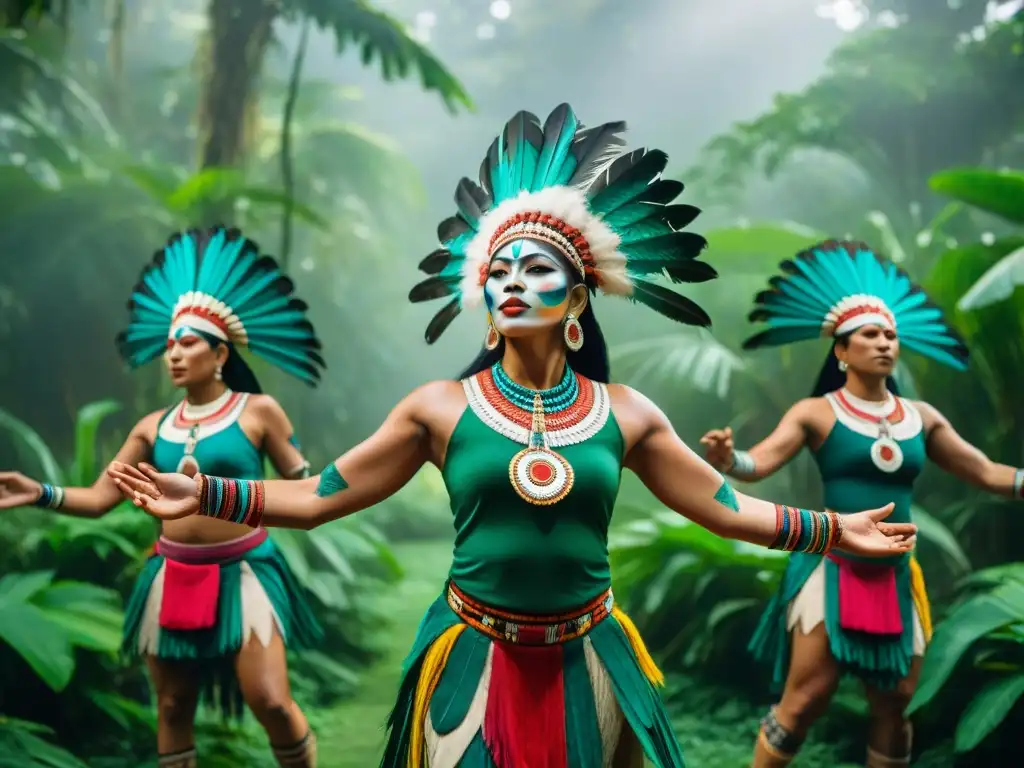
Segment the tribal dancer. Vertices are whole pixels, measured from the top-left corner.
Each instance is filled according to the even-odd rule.
[[[173,520],[198,515],[308,529],[379,503],[402,487],[428,461],[441,469],[451,501],[456,537],[449,579],[422,621],[404,669],[382,765],[388,768],[481,768],[642,766],[644,754],[659,768],[684,765],[658,689],[663,679],[632,624],[612,597],[607,546],[608,528],[624,465],[636,473],[669,507],[722,535],[782,548],[823,552],[835,547],[867,555],[886,555],[912,546],[914,526],[879,523],[890,507],[848,517],[783,507],[734,493],[725,479],[683,444],[659,409],[638,393],[609,381],[607,353],[590,298],[596,292],[629,297],[678,322],[707,326],[709,318],[695,303],[649,279],[659,274],[681,283],[708,280],[716,273],[697,258],[706,241],[696,234],[678,231],[699,213],[688,205],[670,205],[683,185],[660,177],[668,156],[658,150],[623,153],[620,122],[583,129],[569,105],[561,105],[542,123],[524,111],[512,118],[483,160],[479,184],[463,178],[456,189],[457,214],[439,225],[440,247],[419,265],[430,276],[411,291],[412,302],[451,297],[427,327],[426,340],[433,343],[464,307],[487,306],[486,346],[459,381],[438,381],[417,389],[397,406],[375,434],[326,467],[317,479],[258,483],[200,475],[194,478],[119,465],[110,470],[128,497],[155,516]]]
[[[163,471],[191,474],[202,471],[261,480],[267,455],[281,476],[298,478],[310,476],[286,414],[273,398],[261,393],[256,378],[237,350],[243,346],[314,387],[324,363],[304,303],[292,296],[293,285],[274,262],[236,230],[216,229],[175,234],[144,271],[130,301],[131,322],[117,340],[122,357],[134,368],[163,355],[174,384],[186,390],[186,399],[168,410],[154,412],[137,423],[115,459],[128,464],[148,460]],[[158,747],[160,768],[189,768],[196,765],[193,724],[200,695],[217,701],[226,715],[240,714],[243,700],[266,730],[279,765],[299,767],[315,766],[315,739],[290,692],[284,648],[309,647],[322,633],[291,571],[264,528],[196,517],[164,523],[152,556],[146,561],[127,605],[123,648],[128,654],[145,656],[155,689],[158,709]],[[106,472],[89,488],[62,488],[36,482],[17,473],[0,473],[0,508],[33,504],[68,515],[97,518],[111,510],[122,497]]]
[[[781,264],[783,274],[770,280],[772,288],[759,294],[750,320],[767,322],[768,328],[746,341],[745,349],[782,345],[823,336],[834,340],[812,396],[791,408],[771,435],[748,451],[733,451],[731,430],[715,430],[702,437],[710,464],[738,479],[755,482],[778,471],[806,445],[812,450],[824,483],[826,508],[843,513],[895,500],[894,522],[910,522],[913,484],[927,458],[968,483],[1005,496],[1020,496],[1024,471],[993,462],[961,438],[945,418],[928,404],[899,397],[892,375],[902,346],[960,370],[967,368],[968,351],[934,305],[900,268],[881,258],[863,243],[826,241]],[[750,646],[755,656],[773,667],[775,686],[784,686],[780,703],[764,717],[755,750],[754,767],[785,766],[793,759],[813,722],[825,711],[844,671],[863,681],[872,715],[866,765],[875,768],[909,765],[912,727],[903,714],[916,686],[922,656],[931,634],[929,605],[920,568],[909,551],[871,564],[849,552],[792,554],[779,591],[769,604]]]

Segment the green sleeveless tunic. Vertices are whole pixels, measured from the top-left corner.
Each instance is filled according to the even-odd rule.
[[[828,556],[792,553],[779,589],[769,602],[748,648],[759,659],[772,666],[774,686],[781,689],[787,676],[791,649],[786,625],[788,609],[816,568],[824,562],[826,582],[825,597],[825,623],[832,653],[848,672],[878,687],[891,688],[908,674],[913,653],[913,600],[910,581],[910,554],[904,554],[882,559],[869,559],[873,564],[890,564],[894,568],[903,632],[895,638],[873,636],[844,630],[839,623],[839,567]],[[893,436],[903,453],[902,465],[895,472],[884,472],[872,462],[871,449],[877,437],[877,429],[870,430],[845,415],[832,396],[827,396],[837,417],[834,427],[814,456],[823,480],[826,508],[841,513],[850,513],[881,507],[892,501],[895,505],[888,522],[910,522],[913,485],[926,460],[925,440],[919,412],[904,399],[905,418],[903,423],[893,426]],[[856,560],[868,560],[836,551],[835,556]]]
[[[524,447],[485,425],[470,407],[465,410],[451,437],[442,474],[450,497],[456,535],[450,576],[461,589],[483,603],[507,610],[538,614],[553,614],[581,606],[611,586],[608,552],[608,528],[619,487],[624,444],[619,427],[611,415],[597,434],[580,444],[558,447],[557,451],[573,466],[575,484],[566,498],[549,507],[531,505],[518,497],[509,480],[509,462]]]
[[[569,494],[552,506],[535,506],[520,498],[510,483],[509,462],[524,446],[489,427],[468,405],[450,439],[442,474],[450,496],[456,536],[450,578],[465,594],[486,605],[511,612],[536,615],[565,613],[589,602],[609,588],[608,529],[620,481],[625,440],[612,413],[596,433],[580,443],[554,447],[573,467],[575,481]],[[562,644],[567,765],[573,768],[603,768],[602,740],[597,709],[609,704],[595,701],[584,650],[589,643],[611,681],[615,702],[648,758],[656,768],[684,768],[683,757],[658,690],[646,676],[622,624],[612,615],[592,627],[587,634]],[[413,647],[405,661],[398,697],[388,722],[389,738],[381,768],[407,768],[407,756],[417,747],[414,736],[414,704],[429,650],[449,629],[464,622],[448,605],[444,590],[421,621]],[[428,707],[432,730],[441,736],[454,732],[466,718],[482,678],[491,638],[467,625],[449,652]],[[479,729],[457,764],[462,768],[495,768]]]

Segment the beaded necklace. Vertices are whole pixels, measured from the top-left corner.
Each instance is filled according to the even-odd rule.
[[[508,438],[526,446],[514,456],[509,466],[510,482],[522,499],[532,504],[547,506],[565,498],[573,486],[574,472],[568,461],[551,447],[578,444],[595,435],[607,422],[609,405],[606,387],[576,374],[568,365],[559,384],[547,390],[535,391],[514,382],[503,369],[500,363],[463,381],[463,385],[471,408],[483,423]]]

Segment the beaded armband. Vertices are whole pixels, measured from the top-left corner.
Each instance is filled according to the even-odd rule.
[[[787,551],[795,551],[813,554],[824,554],[833,549],[842,539],[844,528],[841,516],[834,512],[820,512],[807,510],[776,504],[776,536],[769,548]]]
[[[1024,499],[1024,469],[1020,468],[1015,470],[1013,485],[1013,498],[1019,500]]]
[[[728,473],[735,476],[748,477],[754,474],[756,467],[753,457],[746,451],[733,451],[733,463]]]
[[[41,483],[41,495],[33,504],[33,506],[55,510],[61,508],[64,498],[64,488],[45,483]]]
[[[197,474],[197,495],[199,503],[199,514],[206,516],[256,528],[260,526],[264,509],[264,485],[262,481],[229,479],[213,476]]]

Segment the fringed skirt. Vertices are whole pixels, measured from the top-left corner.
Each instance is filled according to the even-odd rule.
[[[138,577],[126,609],[122,651],[131,656],[151,656],[163,660],[194,663],[200,679],[201,692],[205,701],[218,703],[224,715],[241,715],[242,701],[235,673],[235,655],[254,637],[263,645],[268,646],[276,630],[289,648],[303,649],[317,644],[323,635],[301,588],[281,554],[263,528],[237,539],[214,545],[184,545],[161,537]]]
[[[561,616],[524,616],[485,607],[463,593],[451,582],[423,617],[411,652],[405,661],[398,699],[388,723],[390,735],[381,766],[389,768],[643,768],[645,755],[657,768],[683,768],[683,758],[659,692],[663,680],[631,621],[614,605],[610,591],[578,610]]]
[[[908,675],[913,657],[923,655],[931,636],[930,609],[922,572],[915,558],[909,555],[893,563],[861,561],[835,555],[823,556],[796,553],[791,556],[779,590],[769,603],[749,646],[756,658],[772,666],[774,687],[782,688],[788,673],[791,649],[789,640],[792,630],[808,633],[823,621],[833,656],[847,672],[876,687],[889,690]]]

